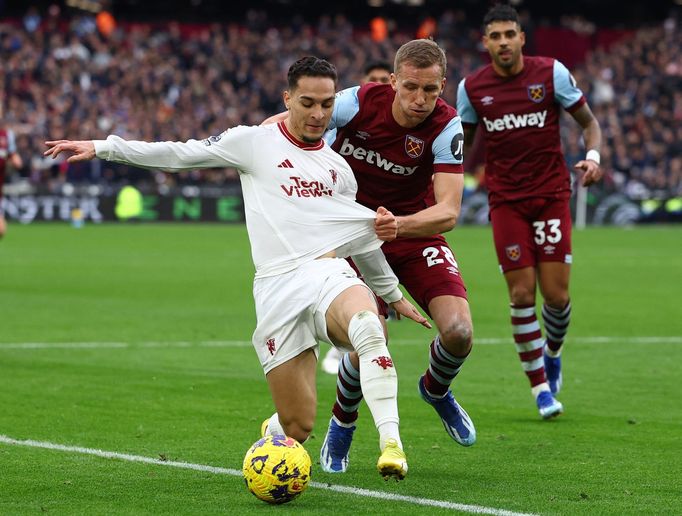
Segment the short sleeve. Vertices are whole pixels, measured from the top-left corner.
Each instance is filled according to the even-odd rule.
[[[432,150],[434,157],[434,171],[439,172],[461,172],[463,161],[463,150],[464,138],[461,120],[459,116],[454,116],[448,123],[439,135],[435,139],[432,145]],[[448,164],[457,168],[443,167]]]
[[[566,67],[559,60],[554,60],[553,75],[555,97],[559,104],[565,109],[569,111],[582,105],[585,101],[582,91],[577,86],[575,80]]]
[[[349,123],[358,112],[360,108],[359,104],[358,91],[361,87],[357,86],[351,88],[345,89],[337,93],[336,95],[334,107],[328,130],[332,130],[336,128],[342,127]]]
[[[465,124],[470,124],[474,125],[478,123],[478,117],[476,111],[471,103],[466,90],[465,83],[466,79],[462,79],[458,85],[457,96],[457,111],[461,119],[461,122]]]

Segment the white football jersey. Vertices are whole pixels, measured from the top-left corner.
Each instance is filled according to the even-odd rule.
[[[357,184],[349,165],[322,140],[314,144],[305,144],[296,139],[288,132],[284,123],[261,126],[240,126],[205,140],[189,140],[185,142],[153,142],[127,141],[115,136],[94,142],[97,157],[112,161],[133,164],[141,167],[174,170],[221,167],[233,167],[239,169],[244,199],[247,227],[257,277],[271,276],[292,270],[305,262],[342,247],[344,255],[363,253],[379,248],[382,243],[374,234],[374,212],[355,202]]]

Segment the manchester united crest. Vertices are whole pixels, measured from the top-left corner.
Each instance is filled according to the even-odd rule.
[[[389,368],[393,368],[394,366],[391,357],[381,356],[372,360],[373,363],[375,363],[384,370]]]
[[[517,261],[520,259],[521,255],[521,250],[519,244],[514,244],[516,245],[507,246],[505,249],[506,254],[509,259],[513,261]]]
[[[408,156],[412,158],[417,158],[421,156],[423,152],[424,148],[424,141],[420,139],[410,135],[406,135],[405,144],[405,149]]]
[[[545,97],[545,89],[544,84],[540,83],[536,84],[528,85],[527,90],[529,99],[535,103],[539,103],[543,101]]]

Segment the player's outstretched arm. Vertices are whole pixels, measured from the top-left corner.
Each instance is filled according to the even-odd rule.
[[[106,140],[79,141],[63,140],[47,141],[48,150],[43,154],[54,158],[63,152],[72,154],[67,161],[74,162],[89,160],[96,157],[109,161],[128,164],[143,168],[174,171],[231,166],[242,169],[251,164],[252,152],[251,140],[258,128],[248,127],[239,127],[210,138],[202,140],[191,139],[184,142],[163,141],[153,142],[126,140],[115,135],[108,136]]]
[[[55,158],[63,152],[69,153],[72,155],[66,161],[70,163],[91,160],[95,158],[95,150],[94,143],[89,141],[54,140],[56,141],[47,141],[44,143],[48,146],[48,150],[44,152],[44,155]]]

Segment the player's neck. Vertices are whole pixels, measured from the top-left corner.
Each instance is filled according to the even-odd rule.
[[[311,147],[319,145],[322,138],[312,141],[303,137],[303,136],[293,129],[290,118],[288,118],[281,122],[288,136],[293,139],[297,143],[299,147]]]
[[[499,66],[492,60],[492,65],[494,70],[497,75],[504,77],[512,77],[520,74],[524,67],[524,58],[523,54],[520,54],[519,59],[512,67],[508,68],[504,68]]]

